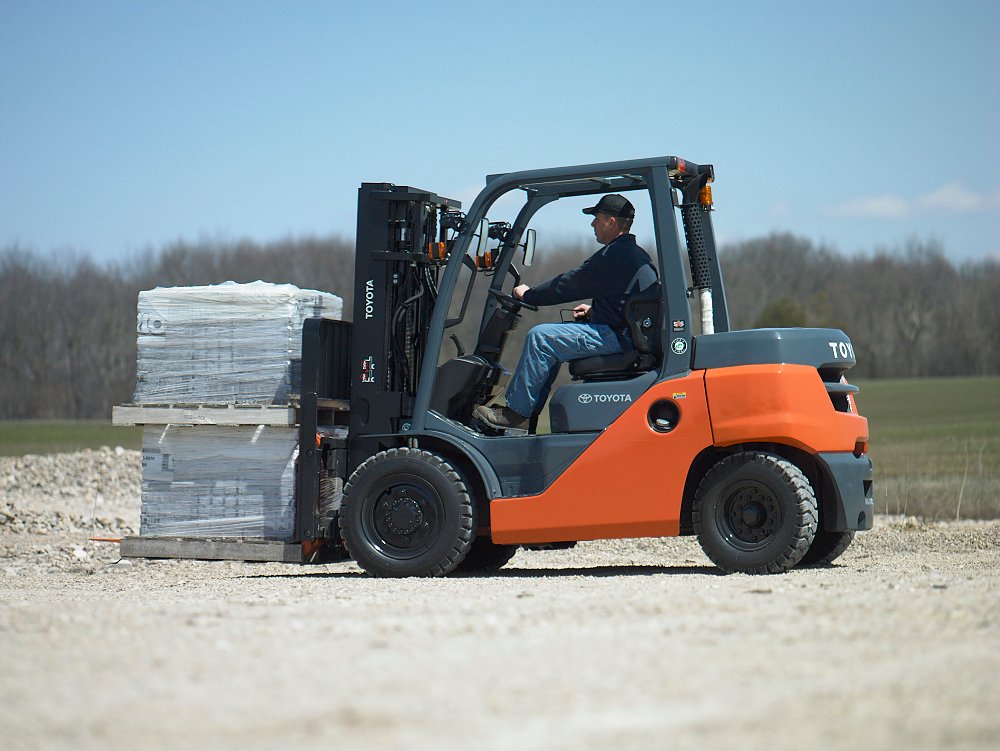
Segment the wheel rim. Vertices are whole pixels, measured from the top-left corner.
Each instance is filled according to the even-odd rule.
[[[768,544],[782,525],[783,511],[777,495],[765,485],[755,482],[745,482],[728,487],[716,511],[716,521],[722,534],[732,546],[745,551],[759,550]]]
[[[445,511],[440,495],[430,482],[416,476],[398,476],[378,483],[368,494],[364,502],[363,527],[365,535],[373,546],[386,556],[399,560],[416,558],[431,547],[437,539],[445,516]]]

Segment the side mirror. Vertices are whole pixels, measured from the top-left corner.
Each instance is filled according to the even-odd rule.
[[[485,255],[489,238],[489,219],[484,217],[481,221],[479,228],[479,236],[477,254],[478,257],[482,257]]]
[[[524,248],[524,266],[529,267],[532,265],[535,248],[536,238],[536,231],[533,229],[527,229],[526,238]]]

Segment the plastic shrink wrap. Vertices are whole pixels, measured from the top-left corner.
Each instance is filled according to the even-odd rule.
[[[296,427],[246,426],[230,427],[202,425],[191,427],[149,425],[144,428],[142,456],[142,498],[140,535],[146,536],[207,537],[237,537],[291,540],[294,534],[295,466],[298,432]]]
[[[159,288],[138,293],[137,381],[134,402],[138,404],[286,404],[299,387],[302,325],[306,317],[342,318],[343,299],[329,293],[257,281],[249,284],[228,283],[207,286]]]

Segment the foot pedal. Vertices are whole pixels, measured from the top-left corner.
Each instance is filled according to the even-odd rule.
[[[506,437],[525,436],[529,434],[529,430],[522,428],[498,428],[478,418],[474,418],[472,422],[472,427],[482,434],[489,437]]]

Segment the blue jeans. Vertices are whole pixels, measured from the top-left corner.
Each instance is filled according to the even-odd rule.
[[[534,326],[528,333],[519,363],[507,387],[506,396],[507,406],[523,416],[532,416],[541,409],[558,373],[561,363],[598,355],[616,354],[622,352],[621,342],[609,326],[578,323],[552,323]]]

